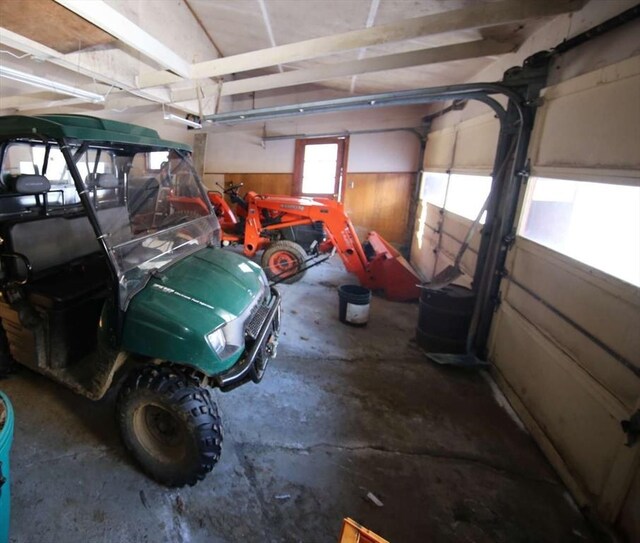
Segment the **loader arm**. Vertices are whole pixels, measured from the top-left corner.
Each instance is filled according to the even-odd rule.
[[[412,267],[395,248],[375,232],[370,232],[366,241],[367,251],[363,247],[350,220],[341,203],[329,198],[304,198],[270,195],[257,195],[250,199],[245,234],[245,246],[257,250],[263,240],[268,240],[269,231],[322,221],[328,242],[322,245],[321,251],[328,252],[335,247],[347,271],[356,275],[362,286],[377,291],[382,291],[387,299],[398,301],[405,301],[417,299],[421,293],[417,285],[423,281]],[[279,221],[273,224],[264,224],[264,216],[271,214]]]

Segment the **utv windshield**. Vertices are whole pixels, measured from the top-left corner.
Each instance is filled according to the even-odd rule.
[[[160,270],[206,246],[220,244],[220,227],[206,200],[206,196],[194,171],[188,153],[169,149],[130,147],[123,145],[118,147],[90,148],[76,153],[76,165],[99,222],[104,240],[110,251],[119,279],[120,303],[123,310],[133,295],[144,287],[151,272]]]

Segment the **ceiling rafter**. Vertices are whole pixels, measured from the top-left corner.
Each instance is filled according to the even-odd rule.
[[[365,28],[371,28],[373,25],[379,8],[380,0],[371,0],[370,8],[367,19],[365,24]],[[350,93],[354,94],[357,76],[353,75],[350,86]],[[366,53],[366,48],[361,48],[358,52],[358,60],[362,60]]]
[[[419,66],[487,56],[499,55],[511,52],[516,48],[512,43],[499,42],[492,40],[478,40],[472,42],[406,52],[320,66],[309,69],[290,71],[280,74],[273,74],[223,83],[222,92],[223,96],[273,89],[316,82],[325,80],[395,69]]]
[[[270,43],[272,47],[277,47],[276,41],[274,35],[272,26],[265,0],[257,0],[259,5],[265,26]],[[283,70],[282,64],[278,64],[278,69],[281,74]]]
[[[99,28],[112,35],[122,42],[138,51],[161,66],[174,72],[180,76],[189,79],[191,75],[191,64],[178,56],[175,52],[114,9],[102,0],[54,0],[59,4],[63,6]]]
[[[556,15],[580,9],[586,0],[504,0],[500,2],[485,4],[476,3],[464,8],[343,33],[231,56],[193,64],[191,68],[191,78],[196,79],[225,76],[224,75],[300,61],[355,49],[455,31],[481,28],[517,22],[533,18]],[[179,82],[182,78],[165,70],[141,74],[138,78],[138,88],[144,88],[169,84]]]
[[[227,96],[312,83],[330,79],[389,70],[489,56],[502,55],[513,51],[515,47],[513,44],[491,40],[478,40],[472,42],[413,51],[321,66],[313,68],[286,72],[226,82],[222,85],[221,96]],[[178,102],[196,99],[197,93],[195,89],[171,90],[171,102]],[[219,86],[211,84],[200,87],[202,97],[207,98],[217,96]]]

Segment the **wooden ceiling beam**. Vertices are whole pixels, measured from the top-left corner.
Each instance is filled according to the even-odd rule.
[[[476,29],[522,21],[533,18],[556,15],[580,9],[586,0],[504,0],[496,3],[476,3],[461,9],[448,11],[359,30],[279,46],[198,63],[191,66],[191,79],[198,79],[215,77],[315,58],[350,50],[462,30]],[[139,74],[137,85],[141,88],[170,84],[182,79],[166,70]]]
[[[515,47],[513,44],[491,40],[479,40],[460,44],[419,50],[358,60],[275,74],[226,82],[220,87],[212,83],[195,88],[177,90],[173,88],[170,92],[171,104],[197,99],[199,91],[201,99],[209,100],[217,97],[220,91],[222,96],[227,96],[312,83],[325,80],[376,72],[487,56],[502,55],[513,51]]]
[[[312,83],[325,80],[403,68],[412,67],[487,56],[499,55],[511,52],[516,48],[513,44],[487,40],[479,40],[466,43],[425,49],[346,62],[325,65],[307,69],[295,70],[287,72],[225,82],[222,87],[222,95],[226,96]]]

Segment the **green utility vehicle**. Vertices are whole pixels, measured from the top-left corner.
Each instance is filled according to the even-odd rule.
[[[215,214],[190,214],[195,199],[210,210],[208,197],[192,166],[188,146],[161,140],[155,131],[123,123],[76,115],[0,116],[0,364],[14,360],[61,383],[94,401],[103,397],[112,384],[121,383],[117,403],[117,417],[124,442],[147,475],[168,486],[192,485],[212,470],[221,452],[222,430],[211,387],[226,391],[249,381],[260,382],[270,358],[276,354],[280,317],[280,298],[259,267],[242,256],[220,249],[220,228]]]

